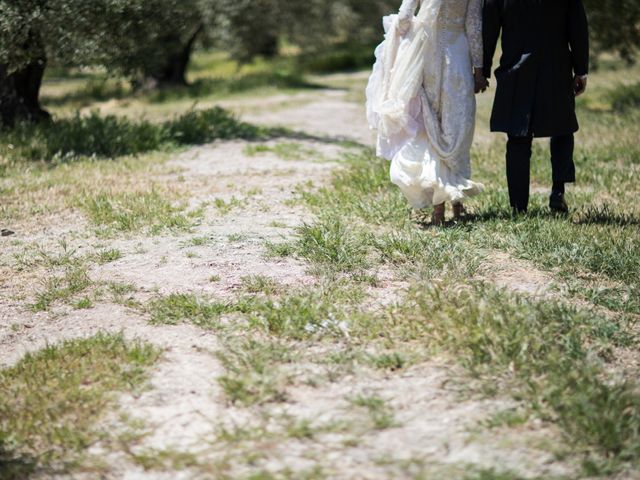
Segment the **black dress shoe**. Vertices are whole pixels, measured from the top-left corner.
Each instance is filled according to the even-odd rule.
[[[552,193],[550,197],[549,203],[549,207],[552,212],[559,213],[569,213],[569,208],[563,194],[561,193]]]

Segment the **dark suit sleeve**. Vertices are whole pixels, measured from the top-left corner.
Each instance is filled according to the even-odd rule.
[[[569,42],[571,51],[572,63],[574,74],[578,76],[586,75],[589,70],[589,39],[588,22],[582,0],[569,0],[568,26]]]
[[[501,0],[484,0],[483,5],[483,34],[484,56],[484,61],[483,70],[484,74],[487,78],[491,78],[492,65],[502,25],[502,17],[500,4]]]

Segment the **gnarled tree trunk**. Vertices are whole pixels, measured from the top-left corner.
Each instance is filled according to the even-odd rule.
[[[199,25],[195,31],[184,46],[168,58],[167,62],[157,75],[152,76],[160,85],[187,85],[186,75],[191,56],[196,39],[203,29],[204,25]]]
[[[23,68],[10,73],[7,65],[0,65],[0,125],[4,127],[13,127],[17,121],[24,121],[35,122],[50,119],[50,114],[40,107],[39,96],[46,65],[46,58],[43,57],[32,62]]]

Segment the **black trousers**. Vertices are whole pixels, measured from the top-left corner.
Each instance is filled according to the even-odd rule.
[[[521,137],[509,135],[507,146],[506,163],[509,194],[511,207],[516,211],[525,212],[528,207],[530,190],[530,168],[533,137],[529,136]],[[575,183],[575,165],[573,160],[574,146],[574,136],[570,135],[552,137],[550,143],[553,182]]]

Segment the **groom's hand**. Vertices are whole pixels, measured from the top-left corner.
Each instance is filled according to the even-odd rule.
[[[587,86],[587,77],[585,76],[575,76],[574,79],[574,92],[576,97],[581,95],[586,92]]]
[[[476,94],[485,92],[489,86],[489,81],[484,75],[482,68],[475,68],[474,72],[475,92]]]

